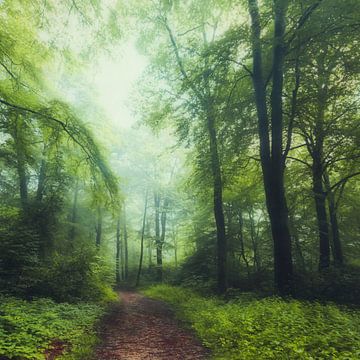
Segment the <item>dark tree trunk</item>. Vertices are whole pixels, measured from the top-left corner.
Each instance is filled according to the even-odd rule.
[[[325,170],[324,176],[325,182],[325,186],[327,194],[328,205],[330,222],[331,226],[332,243],[334,262],[334,266],[343,266],[344,264],[343,254],[342,247],[339,230],[337,215],[337,211],[334,193],[332,192],[329,176]]]
[[[71,225],[69,233],[69,239],[71,243],[72,243],[75,238],[76,232],[76,225],[75,225],[77,221],[77,211],[78,199],[79,187],[78,180],[76,180],[74,192],[73,204],[70,219]]]
[[[117,285],[119,285],[121,281],[120,270],[121,255],[120,242],[121,242],[120,235],[120,217],[117,222],[116,237],[116,281]]]
[[[304,258],[300,242],[299,235],[296,228],[293,214],[290,212],[289,216],[291,231],[294,241],[295,249],[295,253],[296,263],[302,271],[305,271],[306,269],[305,259]]]
[[[124,244],[124,248],[122,252],[123,256],[123,268],[122,268],[124,273],[123,276],[126,281],[128,278],[128,272],[129,267],[128,258],[128,238],[127,225],[126,210],[126,206],[124,202],[123,213],[123,234]]]
[[[140,278],[141,274],[143,261],[144,245],[144,237],[145,233],[146,217],[147,210],[148,196],[148,191],[146,191],[145,200],[144,210],[143,217],[142,228],[141,239],[141,243],[140,254],[138,271],[136,281],[136,286],[139,286],[140,282]]]
[[[215,120],[212,114],[208,114],[207,120],[207,124],[209,136],[211,164],[213,179],[213,206],[216,225],[217,233],[217,273],[218,293],[224,293],[227,288],[227,273],[226,269],[227,257],[227,242],[225,228],[225,223],[223,207],[222,182],[221,170],[218,150]],[[211,110],[211,106],[209,103],[208,106]]]
[[[162,281],[163,274],[162,269],[162,246],[161,242],[160,225],[160,195],[158,191],[156,191],[154,195],[155,215],[155,232],[156,254],[157,276],[157,281]]]
[[[36,200],[37,202],[41,202],[44,194],[45,185],[46,177],[46,163],[45,159],[42,159],[39,172],[37,189],[36,196]]]
[[[325,269],[330,266],[330,246],[329,227],[326,209],[326,195],[323,184],[323,178],[325,174],[324,163],[324,141],[325,137],[324,124],[327,94],[328,77],[324,76],[325,71],[323,61],[323,59],[318,59],[317,63],[319,76],[317,95],[317,114],[315,120],[313,133],[312,148],[310,146],[312,161],[312,174],[313,192],[315,204],[319,237],[319,270]]]
[[[146,224],[146,230],[148,250],[148,268],[149,270],[152,266],[152,239],[150,229],[150,222],[147,221]]]
[[[178,266],[178,250],[177,237],[175,233],[174,235],[174,254],[175,268],[179,267]]]
[[[246,267],[248,278],[250,277],[249,262],[247,258],[246,258],[244,242],[243,219],[242,212],[240,209],[238,213],[239,229],[239,234],[240,250],[241,256],[244,261]]]
[[[26,213],[28,204],[28,181],[26,171],[26,158],[25,154],[24,145],[21,132],[22,124],[22,120],[19,115],[16,114],[13,137],[15,145],[16,157],[16,163],[19,182],[19,189],[20,199],[23,211]]]
[[[257,235],[255,229],[255,222],[253,216],[253,209],[252,209],[247,213],[249,214],[250,228],[250,234],[252,242],[253,250],[253,257],[254,267],[256,268],[256,272],[260,270],[260,261],[259,257],[258,246]]]
[[[293,272],[292,265],[291,239],[288,222],[288,213],[286,201],[284,182],[284,164],[282,139],[283,125],[282,97],[283,89],[284,40],[285,28],[286,5],[284,1],[275,1],[275,12],[273,54],[271,105],[271,132],[272,138],[270,150],[270,133],[267,109],[266,86],[263,74],[263,69],[261,43],[261,28],[260,17],[257,0],[248,0],[249,8],[252,24],[253,81],[258,119],[258,128],[260,143],[260,153],[267,207],[270,220],[274,249],[274,261],[275,285],[279,293],[284,295],[291,292]]]
[[[102,211],[100,207],[98,207],[97,210],[97,216],[96,233],[96,244],[97,248],[99,248],[101,244],[102,240]]]
[[[319,268],[320,270],[328,268],[330,265],[330,245],[329,236],[327,215],[326,210],[326,196],[325,192],[323,188],[323,170],[321,161],[320,157],[314,154],[312,170],[313,192],[315,204],[319,237]]]

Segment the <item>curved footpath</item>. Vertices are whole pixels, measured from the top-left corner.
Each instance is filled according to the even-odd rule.
[[[209,359],[209,353],[194,336],[189,330],[184,329],[174,317],[174,315],[170,308],[163,302],[147,298],[135,292],[125,291],[121,293],[121,303],[113,308],[111,312],[104,318],[100,331],[101,343],[97,349],[96,354],[96,360],[186,360]]]

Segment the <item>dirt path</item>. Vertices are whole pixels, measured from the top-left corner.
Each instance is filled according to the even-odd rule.
[[[189,331],[182,328],[174,317],[173,313],[165,303],[147,298],[135,292],[126,291],[121,293],[121,304],[114,308],[110,314],[105,318],[101,330],[102,343],[98,348],[96,352],[96,360],[195,360],[200,359],[204,360],[209,358],[209,353]]]

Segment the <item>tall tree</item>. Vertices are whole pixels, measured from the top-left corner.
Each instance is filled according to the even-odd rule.
[[[261,35],[261,17],[257,0],[249,0],[248,2],[251,19],[253,71],[252,75],[258,119],[258,129],[260,144],[260,154],[266,198],[266,202],[270,220],[274,245],[274,258],[275,284],[280,293],[285,294],[291,291],[291,287],[293,271],[292,266],[291,239],[288,222],[288,212],[285,193],[284,178],[283,133],[283,106],[282,102],[284,69],[286,18],[288,1],[274,0],[274,30],[272,50],[273,54],[271,76],[272,80],[270,102],[270,116],[269,113],[266,89],[267,83],[264,72],[263,55]]]

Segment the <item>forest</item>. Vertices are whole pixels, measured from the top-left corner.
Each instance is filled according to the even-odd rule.
[[[0,0],[0,265],[0,360],[110,360],[275,359],[360,359],[360,0]]]

